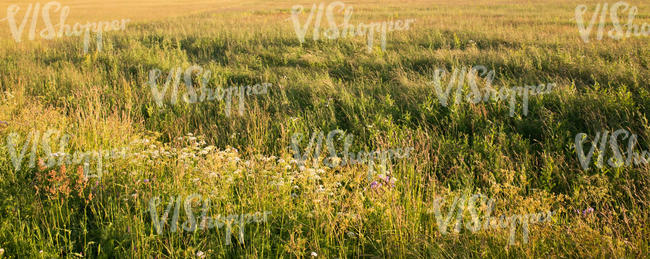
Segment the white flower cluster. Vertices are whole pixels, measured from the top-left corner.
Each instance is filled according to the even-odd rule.
[[[354,136],[351,134],[346,135],[342,130],[333,130],[328,133],[326,141],[327,148],[325,149],[331,154],[322,161],[325,165],[331,168],[340,166],[362,164],[368,164],[368,179],[372,178],[375,164],[379,165],[380,168],[385,170],[387,167],[387,163],[395,159],[402,159],[410,156],[410,152],[414,151],[412,147],[372,151],[360,151],[356,153],[349,151]],[[300,132],[292,135],[291,145],[295,160],[301,171],[304,170],[304,163],[310,155],[313,160],[313,167],[317,169],[321,159],[320,155],[324,136],[322,131],[313,133],[305,152],[301,153],[298,144],[300,143],[303,136]],[[337,134],[340,134],[339,140],[344,139],[343,148],[343,153],[337,153],[335,148],[334,139]]]

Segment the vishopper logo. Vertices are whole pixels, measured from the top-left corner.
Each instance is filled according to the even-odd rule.
[[[429,213],[433,212],[436,218],[436,223],[441,234],[446,235],[448,226],[452,226],[455,233],[459,233],[464,225],[467,230],[469,230],[473,233],[482,230],[491,230],[510,227],[509,238],[509,244],[514,246],[515,242],[516,231],[518,222],[522,227],[522,238],[524,244],[528,243],[529,225],[538,223],[551,222],[554,212],[550,211],[538,213],[526,214],[518,214],[510,216],[502,215],[498,218],[492,217],[495,200],[481,194],[475,194],[469,198],[465,195],[461,197],[455,197],[452,204],[448,208],[446,216],[442,214],[442,208],[444,205],[444,200],[439,197],[434,200],[433,208]],[[463,223],[465,211],[468,211],[472,221]],[[478,208],[485,208],[482,220],[480,216]],[[455,213],[455,221],[450,225],[451,221],[454,217]],[[481,202],[479,206],[477,205],[479,198]]]
[[[596,38],[598,40],[602,40],[606,23],[608,10],[609,12],[609,17],[614,28],[606,33],[611,39],[618,40],[635,36],[650,36],[650,27],[646,22],[641,26],[634,24],[634,20],[638,11],[638,8],[622,1],[614,3],[609,9],[608,7],[608,3],[601,4],[597,4],[587,26],[586,27],[584,17],[588,9],[587,5],[580,5],[575,8],[575,16],[581,38],[585,43],[589,42],[591,33],[597,19],[599,20]],[[619,13],[625,14],[627,11],[627,24],[621,25],[619,16]],[[628,28],[625,31],[624,27]]]
[[[60,166],[64,164],[69,165],[83,165],[84,173],[85,178],[96,177],[101,178],[103,171],[103,164],[105,160],[119,157],[126,158],[129,154],[128,148],[106,150],[83,152],[77,151],[72,155],[65,152],[67,146],[72,136],[65,134],[61,135],[59,130],[50,129],[41,136],[40,131],[36,130],[27,135],[21,149],[19,144],[21,136],[17,133],[13,132],[8,135],[6,139],[10,158],[15,170],[19,171],[22,167],[26,153],[30,148],[31,142],[31,151],[28,168],[34,168],[37,157],[39,142],[40,142],[46,168],[50,168],[56,165]],[[55,142],[59,135],[59,152],[52,154],[52,146],[50,140],[54,138]],[[91,175],[91,160],[95,159],[95,166],[96,174]]]
[[[380,164],[381,168],[386,168],[386,163],[395,159],[400,159],[408,157],[413,148],[403,148],[384,150],[379,150],[372,152],[359,151],[358,153],[349,152],[354,136],[351,134],[346,135],[344,131],[340,130],[333,130],[328,133],[326,141],[327,149],[330,155],[322,161],[325,165],[331,168],[340,166],[360,164],[368,164],[368,179],[371,180],[374,174],[374,167],[375,163]],[[314,168],[318,168],[321,160],[321,153],[324,136],[323,130],[313,133],[304,152],[300,152],[299,145],[304,135],[300,133],[293,133],[291,141],[291,145],[294,156],[299,166],[304,166],[306,159],[311,156]],[[337,153],[334,142],[336,135],[340,135],[337,140],[343,140],[343,152]]]
[[[191,232],[208,229],[225,227],[225,235],[226,245],[230,245],[233,228],[233,226],[237,226],[239,231],[239,242],[244,245],[244,233],[246,224],[254,222],[256,223],[267,222],[270,211],[242,214],[231,214],[226,217],[222,217],[221,214],[214,216],[208,215],[210,208],[210,199],[203,199],[200,218],[196,218],[194,213],[193,202],[201,199],[201,195],[193,194],[188,196],[183,200],[182,196],[174,197],[170,197],[167,205],[162,215],[159,214],[157,208],[161,201],[160,197],[154,197],[149,202],[149,210],[153,226],[159,235],[163,233],[166,225],[168,225],[168,218],[173,206],[174,208],[173,214],[171,220],[170,230],[173,234],[179,229]],[[180,208],[182,200],[183,202],[186,220],[179,228]]]
[[[612,150],[613,155],[614,156],[607,160],[607,164],[612,167],[617,168],[624,165],[629,166],[633,161],[634,165],[647,164],[650,160],[650,153],[647,151],[642,151],[642,155],[635,151],[635,147],[638,142],[638,138],[636,134],[632,134],[624,129],[619,129],[611,133],[606,130],[603,132],[597,132],[586,155],[583,151],[583,143],[586,141],[587,133],[580,133],[575,136],[575,146],[577,155],[581,165],[584,170],[588,170],[596,147],[598,145],[598,157],[595,163],[597,168],[602,168],[604,156],[606,155],[608,147]],[[620,135],[622,140],[628,139],[627,144],[626,152],[622,152],[618,140]]]
[[[29,4],[19,26],[16,21],[16,15],[21,10],[20,6],[15,4],[11,5],[7,8],[7,18],[12,35],[16,42],[22,42],[23,32],[31,15],[31,21],[29,31],[29,40],[33,40],[38,36],[46,40],[50,40],[56,37],[60,38],[63,36],[80,36],[85,30],[84,41],[84,54],[88,52],[89,44],[90,31],[97,33],[97,51],[101,51],[102,47],[102,32],[114,30],[125,30],[126,23],[130,21],[129,19],[115,20],[111,22],[106,21],[94,22],[88,22],[84,25],[76,22],[74,26],[64,23],[70,12],[69,6],[62,6],[60,2],[52,1],[43,5],[42,10],[40,3]],[[56,26],[52,24],[51,13],[59,12],[59,22]],[[36,29],[39,18],[39,14],[41,15],[45,28],[41,30],[38,34]]]
[[[510,108],[510,117],[514,116],[516,100],[517,95],[523,99],[522,106],[524,116],[528,115],[528,102],[530,96],[545,94],[549,93],[555,86],[555,83],[541,84],[537,86],[519,86],[510,88],[503,86],[497,91],[491,87],[495,77],[495,72],[492,70],[488,71],[486,67],[479,65],[468,69],[464,68],[460,69],[454,68],[451,73],[444,69],[439,68],[434,71],[434,80],[428,83],[434,86],[435,93],[441,105],[445,107],[449,105],[453,88],[456,87],[454,100],[454,104],[458,104],[461,101],[466,101],[475,104],[482,102],[487,102],[493,97],[496,101],[503,100],[508,100]],[[470,92],[463,98],[463,91],[466,89],[465,84],[466,79]],[[443,90],[442,85],[445,80],[448,86]],[[482,89],[480,85],[483,80],[484,82]]]
[[[239,115],[243,115],[245,103],[244,97],[253,94],[258,95],[267,94],[268,88],[272,84],[266,83],[244,86],[225,88],[218,87],[213,89],[209,88],[208,85],[211,79],[211,70],[205,70],[197,65],[188,67],[184,72],[180,67],[170,69],[163,86],[161,90],[158,86],[158,80],[161,74],[161,69],[154,69],[149,72],[149,84],[155,101],[158,107],[163,107],[163,99],[169,88],[172,83],[172,88],[170,100],[172,105],[176,105],[178,101],[180,77],[182,73],[184,76],[184,83],[186,87],[186,91],[182,94],[182,100],[190,104],[199,102],[216,100],[221,101],[225,99],[225,113],[228,118],[231,113],[231,107],[233,94],[238,97],[238,109]],[[200,87],[198,91],[193,87],[193,76],[195,73],[200,75]]]
[[[317,8],[316,4],[313,4],[309,15],[302,26],[298,17],[304,10],[304,6],[300,5],[293,5],[291,12],[291,17],[295,30],[297,36],[301,43],[305,43],[305,36],[310,25],[314,20],[313,35],[313,40],[316,41],[322,37],[332,40],[340,38],[359,36],[367,36],[368,53],[373,50],[375,33],[380,33],[381,49],[386,50],[386,42],[387,32],[406,30],[410,29],[410,25],[415,19],[400,20],[385,22],[373,22],[367,25],[361,22],[356,26],[349,23],[354,9],[350,6],[346,8],[343,2],[338,1],[329,4],[325,10],[325,3],[321,3]],[[334,15],[337,10],[344,11],[342,27],[343,29],[340,31]],[[324,11],[329,28],[321,32],[321,25]]]

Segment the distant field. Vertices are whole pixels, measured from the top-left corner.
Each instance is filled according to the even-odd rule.
[[[650,168],[647,163],[635,163],[628,145],[633,133],[638,143],[633,150],[644,156],[650,148],[650,36],[613,40],[606,35],[613,26],[607,13],[604,39],[597,40],[598,16],[587,43],[581,37],[575,14],[577,5],[587,5],[587,23],[599,1],[344,1],[354,9],[348,23],[354,25],[414,19],[409,28],[387,33],[383,50],[378,30],[370,50],[365,36],[313,40],[314,19],[300,42],[292,20],[292,6],[304,5],[298,19],[303,26],[315,1],[182,1],[60,1],[71,9],[65,24],[131,19],[123,28],[104,32],[98,46],[95,32],[84,47],[84,35],[29,40],[31,20],[27,20],[20,42],[15,41],[8,20],[0,21],[0,244],[0,257],[21,258],[80,257],[120,258],[343,257],[400,258],[501,257],[552,258],[647,258],[650,244]],[[634,24],[650,24],[650,2],[626,1],[638,9]],[[486,88],[522,90],[512,99],[482,98]],[[16,20],[20,24],[29,1],[0,1],[0,18],[11,4],[20,5]],[[471,67],[485,67],[484,75],[471,76]],[[354,152],[359,162],[352,164],[342,150]],[[449,99],[435,87],[437,78],[443,91],[451,85]],[[344,10],[335,9],[337,23],[344,21]],[[339,160],[329,158],[331,147],[338,151]],[[325,13],[320,30],[330,28]],[[46,29],[40,17],[35,32]],[[52,12],[53,25],[58,23],[58,12]],[[592,147],[591,160],[581,159]],[[475,100],[477,83],[482,97]],[[627,16],[621,13],[621,23],[627,23]],[[482,224],[474,230],[477,216]],[[472,196],[480,199],[470,206]]]

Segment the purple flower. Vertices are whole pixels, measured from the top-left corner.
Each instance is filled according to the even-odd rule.
[[[149,182],[149,179],[144,179],[144,182],[147,183]]]
[[[575,210],[575,212],[579,215],[581,214],[583,217],[588,215],[589,214],[594,212],[594,208],[590,207],[586,209],[581,212],[580,210]]]
[[[381,179],[385,181],[387,185],[390,184],[392,188],[393,186],[394,188],[395,184],[391,182],[391,177],[387,175],[384,180],[383,178]]]
[[[372,189],[374,189],[378,187],[379,186],[380,186],[379,182],[378,184],[377,181],[373,181],[370,186],[371,186]]]

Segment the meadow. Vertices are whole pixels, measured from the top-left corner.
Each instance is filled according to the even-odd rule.
[[[577,134],[586,133],[585,154],[597,134],[624,129],[638,136],[637,152],[650,149],[650,37],[596,40],[596,28],[589,43],[581,38],[574,13],[579,3],[588,5],[587,21],[599,1],[485,1],[419,0],[343,2],[354,9],[349,24],[415,19],[408,30],[387,32],[385,50],[377,40],[369,52],[364,36],[314,40],[311,26],[301,43],[291,20],[293,5],[305,6],[298,19],[304,24],[315,1],[115,1],[59,1],[70,8],[67,24],[130,19],[124,30],[103,32],[101,52],[92,40],[89,53],[84,53],[83,36],[28,40],[31,21],[27,22],[22,41],[16,43],[7,20],[0,21],[0,122],[0,167],[0,257],[17,258],[233,258],[321,257],[326,258],[543,258],[648,258],[650,243],[650,168],[646,163],[609,167],[613,146],[597,143],[589,168],[583,167],[575,146]],[[489,98],[482,102],[454,101],[442,104],[433,83],[437,69],[465,71],[478,65],[494,71],[493,88],[554,83],[551,91],[529,97],[525,116],[520,98],[511,114],[510,103]],[[302,164],[297,160],[291,137],[302,133],[301,153],[315,132],[337,131],[353,136],[348,149],[353,152],[413,148],[407,157],[376,166],[374,174],[368,175],[369,162],[331,166],[310,161],[324,161],[327,152]],[[494,199],[492,217],[554,212],[543,222],[529,224],[526,242],[521,226],[512,234],[508,227],[469,231],[470,212],[453,213],[445,234],[436,211],[454,211],[454,199],[477,194]],[[239,113],[239,100],[193,98],[186,81],[213,89],[269,83],[266,93],[246,95],[244,109]],[[87,168],[98,175],[99,162],[78,158],[66,165],[52,162],[44,147],[71,154],[94,151],[102,157],[101,177],[84,177]],[[156,83],[161,90],[168,78],[179,77],[178,102],[171,104],[171,90],[166,91],[164,106],[159,106],[150,86],[151,70],[160,70]],[[635,24],[650,23],[650,5],[647,1],[629,0],[629,5],[638,7]],[[19,4],[18,23],[31,1],[0,1],[0,17],[11,4]],[[225,219],[209,228],[202,213]],[[469,79],[451,92],[472,92]],[[335,138],[335,150],[344,150],[344,140]],[[619,136],[618,145],[626,152],[628,140]],[[194,65],[203,70],[181,74]],[[487,203],[477,205],[482,217]],[[336,11],[338,22],[343,20],[343,11]],[[446,89],[450,74],[441,81]],[[36,32],[45,27],[39,19]]]

